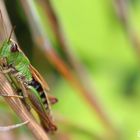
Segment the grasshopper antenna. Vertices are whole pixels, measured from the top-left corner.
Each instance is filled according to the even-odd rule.
[[[4,30],[4,32],[6,36],[7,37],[8,37],[7,30],[4,24],[4,20],[2,15],[2,11],[0,9],[0,16],[2,21],[2,25]]]
[[[13,26],[11,30],[10,34],[8,38],[8,42],[9,42],[13,32],[14,32],[14,31],[16,27],[17,26]]]

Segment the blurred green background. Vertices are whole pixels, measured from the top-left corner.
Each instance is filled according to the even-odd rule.
[[[60,101],[52,107],[54,113],[54,117],[57,121],[57,113],[69,122],[59,122],[57,135],[51,139],[70,140],[91,140],[95,139],[110,140],[139,140],[138,133],[140,130],[140,84],[140,54],[136,48],[134,43],[131,39],[130,34],[127,30],[131,27],[139,38],[140,26],[140,4],[139,0],[130,0],[126,1],[126,11],[128,20],[125,21],[121,20],[117,14],[115,7],[117,4],[112,0],[81,0],[52,0],[51,3],[55,12],[64,35],[68,41],[71,52],[78,58],[86,70],[86,74],[84,76],[90,79],[91,88],[96,91],[95,95],[99,101],[100,105],[110,120],[117,130],[116,135],[112,138],[110,135],[106,136],[107,128],[103,125],[101,120],[99,119],[96,110],[93,114],[89,106],[80,95],[76,93],[79,92],[70,84],[44,56],[33,40],[32,35],[27,16],[24,11],[19,0],[11,1],[5,0],[6,7],[9,14],[12,25],[16,25],[16,29],[15,31],[18,42],[35,67],[40,71],[49,84],[52,94],[56,96]],[[41,19],[42,24],[46,27],[46,31],[49,39],[53,47],[64,61],[69,65],[64,52],[60,48],[48,22],[49,20],[43,11],[43,7],[40,5],[39,0],[34,0],[36,7]],[[31,135],[27,136],[27,130],[20,129],[12,131],[12,135],[16,135],[15,138],[19,140],[29,139],[33,139]],[[3,116],[11,110],[8,108],[2,99],[0,108]],[[17,119],[13,112],[8,119],[12,119],[12,122],[17,123]],[[129,22],[129,26],[126,27],[126,21]],[[1,122],[4,126],[5,124],[1,117]],[[92,137],[93,135],[101,137],[101,138]],[[77,73],[71,68],[75,74]],[[84,127],[84,131],[80,130]]]

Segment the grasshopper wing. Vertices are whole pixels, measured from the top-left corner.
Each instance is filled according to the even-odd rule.
[[[49,112],[45,109],[40,97],[38,93],[34,87],[30,86],[29,87],[28,94],[30,101],[31,104],[30,104],[36,112],[38,114],[40,121],[40,122],[44,129],[48,132],[51,131],[49,132],[53,132],[57,130],[57,128],[53,122],[52,116],[51,116],[50,112]],[[32,94],[33,93],[35,94]]]
[[[49,94],[49,87],[47,83],[36,69],[31,65],[30,64],[30,69],[32,73],[33,78],[40,83],[44,91],[46,91],[45,94],[46,98],[48,98],[51,104],[56,104],[54,103],[58,102],[58,99],[52,95]]]
[[[53,131],[55,131],[57,128],[56,127],[50,119],[51,119],[51,117],[46,111],[45,109],[44,111],[43,103],[42,105],[41,100],[39,104],[39,105],[37,105],[37,102],[41,99],[38,97],[38,100],[35,101],[35,97],[36,97],[39,95],[37,93],[36,96],[33,96],[34,95],[32,94],[31,94],[32,96],[32,97],[31,97],[33,102],[31,102],[35,105],[35,109],[37,112],[39,114],[42,126],[46,129],[44,130],[50,131],[48,130]],[[35,80],[39,82],[45,92],[44,91],[46,98],[47,102],[49,98],[50,103],[52,103],[52,104],[56,102],[58,100],[55,97],[51,96],[48,95],[49,89],[48,85],[43,78],[35,68],[31,65],[30,64],[30,69],[32,73],[32,75]],[[48,106],[50,107],[49,103],[48,101]],[[42,106],[39,107],[39,106],[40,105]]]
[[[41,84],[44,90],[48,92],[49,91],[49,87],[45,80],[43,78],[37,70],[31,65],[30,64],[30,69],[32,73],[32,74],[35,79],[36,80]]]

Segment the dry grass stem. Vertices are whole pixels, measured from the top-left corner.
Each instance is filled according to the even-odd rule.
[[[135,27],[131,24],[129,16],[129,1],[125,0],[114,0],[113,5],[115,8],[114,7],[117,16],[122,24],[125,31],[129,40],[130,41],[138,56],[139,59],[140,56],[140,39],[138,33],[136,31]]]
[[[35,137],[38,140],[49,140],[48,135],[46,133],[39,124],[35,121],[31,115],[23,105],[21,101],[20,100],[20,99],[12,97],[6,97],[4,98],[5,100],[14,111],[20,119],[24,122],[29,121],[29,123],[27,123],[27,126],[32,133]],[[3,74],[0,73],[0,95],[6,95],[10,96],[17,95],[17,94],[13,89]]]

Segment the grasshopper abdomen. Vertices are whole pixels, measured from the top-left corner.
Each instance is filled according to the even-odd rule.
[[[33,78],[30,84],[30,85],[34,87],[39,94],[40,97],[43,103],[46,110],[48,110],[49,104],[47,99],[46,98],[45,92],[44,91],[40,83],[34,79]]]

